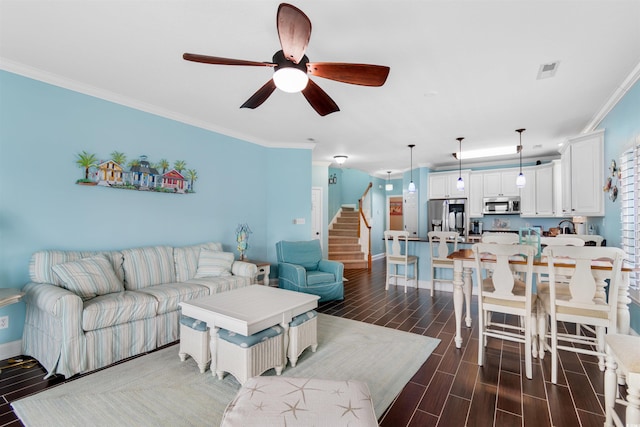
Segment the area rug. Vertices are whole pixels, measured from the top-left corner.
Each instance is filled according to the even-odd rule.
[[[218,426],[225,408],[241,387],[232,375],[226,375],[222,381],[212,376],[210,371],[201,374],[192,358],[180,363],[177,346],[175,345],[60,385],[12,403],[15,412],[26,427],[47,426]],[[366,382],[370,388],[376,415],[378,419],[439,343],[437,339],[337,317],[320,314],[318,318],[318,334],[319,344],[316,354],[307,349],[301,356],[295,368],[288,366],[283,372],[283,376],[344,380],[353,379]],[[271,369],[265,375],[275,375]]]

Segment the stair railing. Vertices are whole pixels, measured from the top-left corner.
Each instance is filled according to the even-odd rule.
[[[367,258],[368,270],[371,270],[372,266],[371,245],[371,227],[369,219],[371,218],[372,200],[369,192],[372,187],[372,182],[370,182],[359,201],[358,200],[359,208],[359,219],[358,236],[361,248]]]

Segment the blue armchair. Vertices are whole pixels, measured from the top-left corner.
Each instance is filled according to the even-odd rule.
[[[281,241],[276,243],[276,248],[278,267],[279,287],[285,289],[317,295],[321,297],[319,302],[344,299],[344,290],[343,279],[344,265],[340,262],[322,259],[322,250],[318,240],[292,242],[288,241]]]

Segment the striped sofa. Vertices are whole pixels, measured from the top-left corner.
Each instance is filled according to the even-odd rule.
[[[30,282],[23,287],[26,315],[22,344],[23,354],[36,358],[47,369],[48,375],[61,374],[68,378],[76,374],[91,371],[178,340],[179,336],[179,302],[250,285],[258,274],[255,264],[233,260],[233,254],[223,252],[221,243],[204,243],[185,247],[155,246],[102,252],[49,250],[33,253],[29,266]],[[222,274],[201,274],[202,253],[217,255],[228,260],[231,268]]]

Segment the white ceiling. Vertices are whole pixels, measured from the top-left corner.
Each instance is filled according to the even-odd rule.
[[[263,0],[106,1],[102,0],[0,1],[0,67],[8,70],[267,146],[282,147],[313,147],[313,161],[330,163],[337,153],[349,156],[346,166],[385,178],[389,169],[394,177],[409,168],[409,144],[415,144],[412,164],[440,169],[458,165],[450,154],[457,149],[456,137],[464,136],[463,149],[518,144],[516,128],[528,128],[523,135],[524,159],[556,157],[559,143],[594,126],[598,114],[640,75],[640,0],[583,1],[507,0],[502,1],[302,0],[291,2],[306,13],[313,25],[307,54],[310,60],[380,64],[392,68],[385,86],[376,88],[351,85],[320,78],[312,78],[336,101],[341,111],[320,118],[301,95],[277,91],[260,107],[254,110],[238,108],[272,76],[268,67],[235,67],[194,63],[182,60],[183,52],[267,62],[280,47],[276,30],[277,1]],[[560,60],[555,78],[536,80],[540,65]]]

